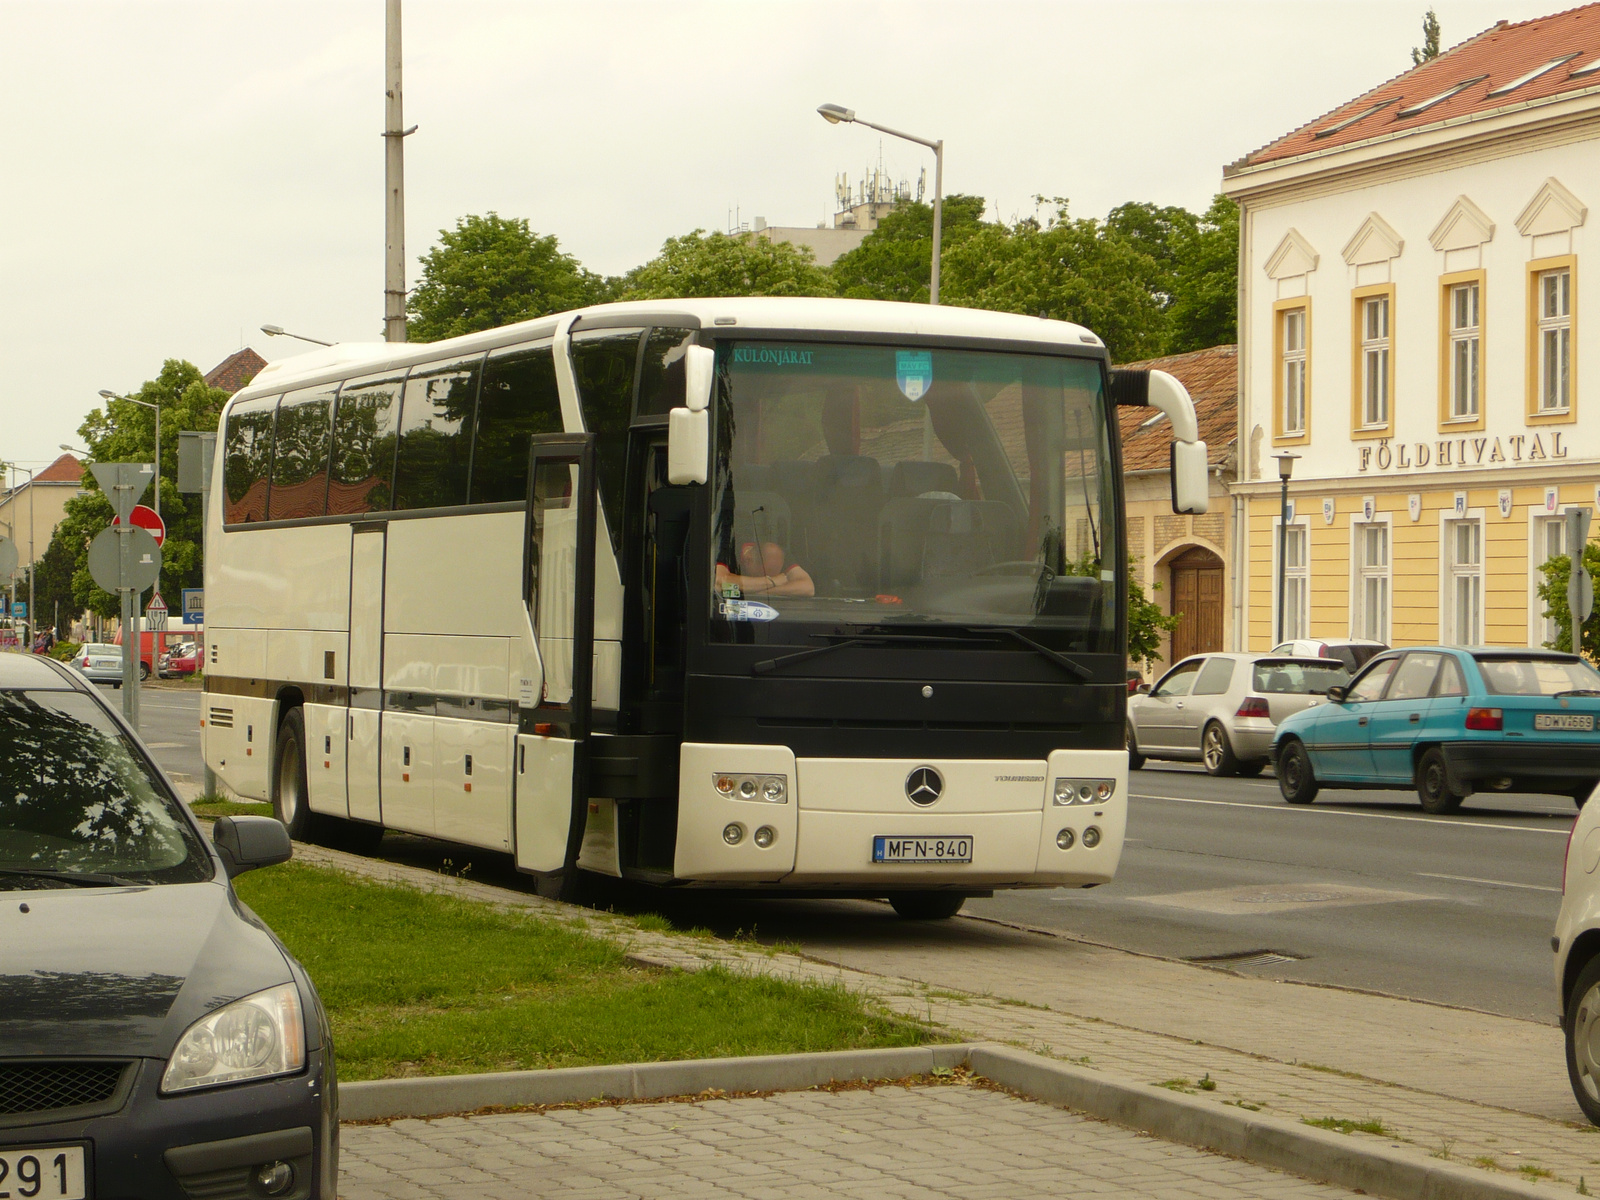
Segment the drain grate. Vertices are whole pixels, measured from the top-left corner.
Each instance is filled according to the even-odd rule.
[[[1302,960],[1305,956],[1286,952],[1264,949],[1219,955],[1190,957],[1184,960],[1200,965],[1219,966],[1232,968],[1243,967],[1261,967],[1274,966]]]

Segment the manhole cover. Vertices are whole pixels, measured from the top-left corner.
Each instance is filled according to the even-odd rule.
[[[1268,967],[1298,961],[1306,956],[1271,950],[1257,950],[1220,955],[1191,957],[1185,960],[1200,965],[1211,965],[1229,967]]]

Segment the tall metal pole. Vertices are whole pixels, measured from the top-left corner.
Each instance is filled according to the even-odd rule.
[[[201,532],[201,554],[202,564],[206,562],[207,529],[210,518],[211,480],[217,435],[213,432],[201,435],[201,461],[202,465],[201,486],[202,521]],[[208,762],[203,762],[202,794],[209,797],[217,794],[217,779]],[[205,669],[206,649],[205,630],[202,624],[197,643],[197,667],[202,673]],[[202,573],[202,586],[206,582]]]
[[[941,265],[942,193],[942,168],[943,140],[939,139],[933,145],[936,161],[935,196],[933,210],[933,237],[930,296],[930,305],[938,306],[939,302]]]
[[[402,86],[401,0],[386,0],[386,126],[384,134],[386,149],[386,249],[385,272],[385,341],[406,342],[404,224],[403,139],[411,131],[403,129]]]
[[[1287,476],[1281,476],[1280,526],[1278,544],[1278,608],[1277,635],[1274,645],[1284,642],[1285,620],[1285,603],[1287,570],[1286,553],[1286,537],[1289,518],[1288,501],[1288,492],[1289,480]]]

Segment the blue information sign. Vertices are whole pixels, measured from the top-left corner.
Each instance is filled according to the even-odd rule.
[[[182,622],[187,625],[203,624],[204,596],[204,588],[194,589],[187,588],[182,590],[181,596],[182,612]]]

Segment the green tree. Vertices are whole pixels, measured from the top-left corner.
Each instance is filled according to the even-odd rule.
[[[182,494],[176,489],[178,431],[213,432],[230,393],[207,385],[199,368],[183,360],[167,359],[155,380],[146,381],[132,397],[160,406],[163,439],[159,481],[161,514],[167,527],[161,579],[164,595],[175,598],[182,587],[202,587],[201,535],[202,519],[198,494]],[[84,493],[66,502],[66,514],[56,533],[74,555],[73,592],[76,609],[88,608],[107,618],[119,614],[118,598],[95,585],[87,570],[87,541],[110,524],[114,511],[91,472],[84,473]],[[88,414],[78,431],[95,462],[153,462],[155,412],[124,399],[113,399]],[[148,490],[140,502],[151,505],[154,496]]]
[[[1572,648],[1572,620],[1567,598],[1567,588],[1571,572],[1571,556],[1561,555],[1549,559],[1538,568],[1545,579],[1537,585],[1537,594],[1545,606],[1543,616],[1554,621],[1557,628],[1554,640],[1543,644],[1548,648],[1570,652]],[[1581,653],[1593,661],[1600,662],[1600,605],[1582,624]],[[1585,545],[1583,552],[1583,566],[1597,583],[1596,592],[1600,595],[1600,545],[1590,542]]]
[[[1128,580],[1128,660],[1148,665],[1161,651],[1161,639],[1176,629],[1181,621],[1182,613],[1167,614],[1151,599],[1147,597],[1134,572],[1130,570]],[[1160,591],[1160,582],[1151,582],[1152,591]]]
[[[1237,275],[1239,236],[1239,207],[1225,196],[1217,195],[1180,251],[1173,270],[1173,299],[1167,311],[1166,354],[1180,353],[1237,342]]]
[[[607,281],[582,267],[576,259],[560,250],[556,237],[532,232],[525,218],[506,219],[492,213],[460,217],[454,230],[440,230],[439,243],[421,258],[422,277],[408,298],[408,336],[412,341],[429,342],[564,311],[611,298]]]
[[[837,259],[831,269],[839,295],[850,298],[926,303],[930,294],[932,250],[932,207],[919,202],[902,205],[884,217],[856,248]],[[952,249],[980,230],[986,202],[982,196],[956,194],[943,198],[941,216],[941,291],[946,291],[946,260]]]
[[[59,526],[35,568],[34,593],[39,615],[39,628],[52,623],[58,638],[64,636],[79,611],[73,585],[79,547],[74,547]]]
[[[1422,21],[1424,40],[1424,46],[1412,48],[1411,55],[1414,66],[1422,64],[1439,56],[1441,28],[1434,10],[1430,7]]]
[[[666,240],[659,255],[618,280],[619,298],[629,300],[729,296],[834,296],[834,282],[826,269],[815,265],[813,252],[808,247],[747,235],[731,235],[697,229],[686,235]]]

